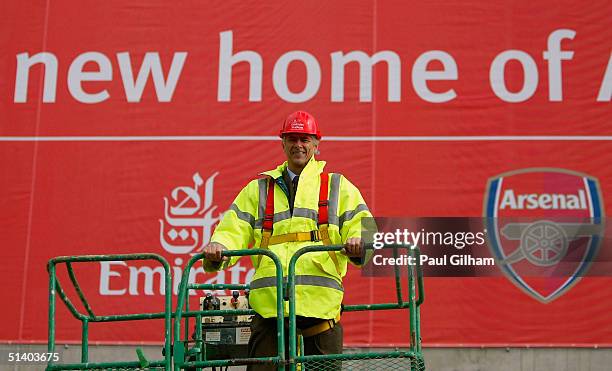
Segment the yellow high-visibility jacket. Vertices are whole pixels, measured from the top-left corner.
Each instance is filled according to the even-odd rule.
[[[300,256],[296,266],[296,315],[326,319],[333,319],[339,314],[343,297],[342,277],[346,276],[348,257],[340,252],[335,253],[339,264],[340,274],[328,252],[313,252]],[[252,242],[254,248],[259,248],[262,236],[263,215],[265,211],[269,177],[278,180],[287,166],[287,161],[275,169],[261,174],[268,176],[251,181],[238,195],[222,219],[211,238],[211,242],[221,243],[228,249],[245,249]],[[274,200],[273,236],[296,232],[309,232],[317,229],[320,176],[326,163],[322,161],[316,161],[313,156],[300,175],[298,188],[294,203],[293,216],[290,212],[288,197],[277,181],[275,185]],[[361,237],[361,218],[372,216],[358,189],[343,176],[336,173],[330,173],[328,190],[329,194],[328,219],[330,240],[332,244],[343,244],[349,237]],[[256,271],[250,284],[251,289],[249,299],[251,307],[264,318],[276,317],[276,293],[275,266],[271,259],[265,256],[252,258]],[[317,242],[303,241],[301,242],[287,242],[268,246],[269,249],[279,257],[283,267],[283,276],[287,276],[288,265],[293,254],[302,247],[312,245],[323,245],[322,241]],[[204,259],[203,266],[206,271],[214,271],[235,263],[239,257],[235,257],[222,267],[213,264]],[[284,316],[288,316],[288,303],[285,302]]]

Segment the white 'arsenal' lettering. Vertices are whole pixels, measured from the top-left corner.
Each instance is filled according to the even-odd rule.
[[[578,194],[555,194],[543,193],[539,194],[535,193],[527,194],[515,194],[512,188],[504,191],[504,193],[499,208],[502,209],[508,208],[513,209],[550,209],[554,210],[561,209],[566,209],[573,210],[577,209],[586,210],[587,206],[586,196],[584,190],[578,190]]]

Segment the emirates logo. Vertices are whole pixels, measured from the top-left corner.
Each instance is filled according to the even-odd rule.
[[[171,198],[164,197],[164,219],[159,219],[160,227],[160,243],[165,250],[173,254],[185,254],[199,252],[210,239],[214,225],[220,220],[223,214],[216,211],[217,207],[213,202],[214,181],[219,172],[214,172],[205,182],[197,171],[193,176],[193,186],[180,186],[173,189],[171,193]]]

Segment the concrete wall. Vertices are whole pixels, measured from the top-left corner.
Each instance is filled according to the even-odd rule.
[[[572,348],[540,348],[536,349],[514,348],[426,348],[424,352],[427,369],[433,371],[608,371],[612,370],[612,349]],[[135,352],[136,346],[90,346],[90,362],[101,361],[138,360]],[[8,364],[6,360],[7,352],[46,352],[46,345],[12,345],[0,344],[0,370],[15,371],[43,370],[45,365],[26,365]],[[62,363],[72,363],[80,361],[80,347],[73,345],[59,345],[56,350],[60,355]],[[162,359],[161,346],[141,346],[146,356],[150,359]],[[373,349],[347,349],[346,352],[376,351]],[[236,367],[231,370],[244,370],[244,367]]]

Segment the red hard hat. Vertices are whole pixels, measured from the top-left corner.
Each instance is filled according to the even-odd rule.
[[[315,135],[317,139],[321,139],[321,135],[319,130],[318,125],[314,117],[308,113],[304,111],[296,111],[288,116],[284,122],[281,130],[280,131],[279,136],[281,137],[285,134],[294,133]]]

